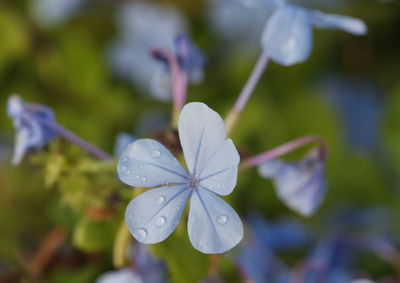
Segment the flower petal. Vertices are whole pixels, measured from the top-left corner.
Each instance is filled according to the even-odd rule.
[[[220,195],[226,195],[230,194],[236,185],[237,177],[238,165],[240,161],[240,157],[231,139],[227,139],[224,144],[213,156],[202,172],[200,174],[201,185],[214,192]]]
[[[180,185],[178,186],[171,186],[152,189],[141,194],[132,200],[128,205],[125,214],[125,220],[132,235],[140,242],[146,244],[152,244],[160,242],[167,238],[174,230],[178,224],[187,201],[192,191],[184,185]]]
[[[188,223],[188,231],[190,240],[193,246],[198,250],[204,253],[211,254],[223,253],[232,248],[240,242],[243,236],[243,225],[237,213],[223,200],[210,191],[200,188],[193,191],[191,199]]]
[[[203,103],[193,102],[185,105],[180,115],[179,122],[179,135],[187,166],[191,174],[196,176],[202,171],[218,149],[223,145],[226,137],[226,132],[224,123],[220,115]]]
[[[275,61],[280,64],[287,66],[305,61],[310,55],[312,47],[312,27],[310,21],[310,16],[308,12],[301,8],[286,5],[276,10],[266,24],[262,35],[261,42],[264,49],[271,57]]]
[[[141,187],[151,187],[169,183],[172,184],[177,184],[186,182],[187,172],[180,164],[178,160],[160,143],[151,139],[139,139],[132,143],[123,153],[120,158],[118,165],[118,174],[120,179],[125,183],[132,186]]]
[[[356,18],[340,15],[323,13],[319,11],[311,11],[311,18],[312,24],[318,28],[326,29],[330,29],[332,28],[336,29],[340,29],[353,34],[359,35],[363,35],[367,33],[367,27],[365,23],[361,20]]]

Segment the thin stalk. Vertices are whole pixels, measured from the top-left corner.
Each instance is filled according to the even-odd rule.
[[[226,125],[228,134],[232,130],[236,123],[244,107],[247,103],[256,86],[268,63],[269,57],[267,53],[263,51],[258,59],[254,68],[251,74],[242,90],[237,99],[233,107],[228,114],[225,120]]]
[[[109,160],[113,159],[113,156],[102,150],[90,143],[84,140],[77,135],[67,129],[59,124],[55,122],[40,118],[41,117],[39,117],[34,118],[41,122],[40,123],[53,130],[58,134],[63,137],[82,148],[83,149],[102,160]]]
[[[240,164],[240,169],[245,169],[256,166],[266,161],[274,159],[280,156],[288,153],[294,150],[307,144],[315,142],[321,144],[321,155],[323,159],[327,153],[327,147],[325,141],[321,137],[313,135],[308,135],[294,140],[281,145],[277,147],[254,156],[246,159]]]

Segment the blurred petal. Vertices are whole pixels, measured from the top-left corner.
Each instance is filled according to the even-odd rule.
[[[212,158],[207,164],[203,171],[201,171],[199,177],[201,181],[201,185],[214,192],[220,195],[226,195],[230,194],[236,185],[237,177],[238,165],[240,161],[240,156],[231,139],[228,139],[220,149],[214,154]]]
[[[152,189],[141,194],[132,200],[127,207],[125,214],[125,220],[132,235],[140,242],[146,244],[152,244],[160,242],[167,238],[175,229],[178,224],[187,201],[192,191],[185,185],[180,185],[178,186],[170,186]]]
[[[203,253],[212,254],[224,253],[232,248],[240,242],[243,236],[243,226],[239,217],[233,209],[224,201],[213,193],[203,188],[200,188],[193,191],[190,204],[190,209],[188,223],[188,230],[190,241],[195,248]]]
[[[29,134],[29,130],[26,128],[24,128],[17,132],[16,137],[14,152],[12,160],[12,164],[14,165],[18,165],[20,163],[27,151],[29,146],[28,144]]]
[[[116,140],[114,146],[114,155],[118,157],[121,156],[121,155],[128,146],[130,144],[136,140],[138,139],[134,136],[126,133],[119,133],[116,138]]]
[[[190,82],[197,83],[201,82],[203,78],[203,69],[206,62],[206,58],[202,52],[192,41],[188,36],[184,35],[180,35],[175,38],[175,52],[179,62],[181,66],[181,68],[185,69],[188,73]]]
[[[187,173],[176,158],[160,143],[151,139],[139,139],[134,142],[124,151],[119,160],[117,169],[119,177],[126,184],[137,187],[148,187],[159,186],[165,184],[177,184],[187,182]]]
[[[313,25],[318,28],[327,29],[340,29],[353,34],[359,35],[363,35],[367,33],[367,27],[363,21],[359,19],[351,17],[340,15],[332,14],[328,14],[317,11],[311,11],[311,20]]]
[[[25,103],[18,95],[13,95],[9,97],[7,105],[7,114],[13,119],[13,123],[16,131],[16,141],[13,159],[12,162],[15,165],[19,163],[30,148],[40,148],[56,137],[56,133],[44,125],[43,126],[43,121],[55,122],[54,114],[50,108],[39,104],[29,103]]]
[[[287,66],[305,61],[310,55],[312,47],[312,27],[310,21],[310,14],[304,9],[288,5],[286,5],[276,10],[267,22],[262,35],[261,42],[264,49],[275,62]]]
[[[224,122],[218,114],[203,103],[194,102],[185,105],[180,115],[179,122],[179,135],[185,158],[188,169],[191,174],[197,177],[199,173],[203,170],[211,159],[225,142],[226,134]]]
[[[153,76],[151,80],[151,84],[150,88],[152,92],[155,97],[162,101],[167,101],[171,100],[172,94],[172,89],[171,76],[169,71],[167,67],[163,65],[160,64],[155,68]]]
[[[105,273],[99,277],[96,281],[96,283],[143,283],[143,281],[138,274],[136,274],[133,270],[126,268],[120,270],[112,271]]]
[[[278,196],[284,202],[292,209],[304,216],[310,216],[319,207],[325,194],[326,188],[324,178],[324,162],[317,156],[310,155],[300,162],[294,163],[287,163],[277,160],[269,161],[259,166],[259,172],[261,176],[268,178],[273,178],[275,183]]]

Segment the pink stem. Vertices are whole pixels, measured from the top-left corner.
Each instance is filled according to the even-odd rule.
[[[269,57],[266,52],[263,51],[260,56],[249,78],[241,92],[233,108],[234,111],[240,113],[243,109],[244,107],[247,103],[251,95],[267,65]]]
[[[279,146],[270,150],[266,151],[262,153],[246,159],[240,165],[241,169],[247,168],[251,167],[256,166],[266,161],[274,159],[280,156],[288,153],[296,149],[309,143],[316,142],[321,145],[321,157],[325,158],[327,151],[327,147],[325,141],[321,137],[313,135],[307,135],[309,136],[302,137],[286,143]]]

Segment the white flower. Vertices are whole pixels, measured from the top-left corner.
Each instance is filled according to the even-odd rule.
[[[123,182],[129,185],[139,187],[157,187],[143,193],[131,201],[126,210],[125,219],[129,229],[134,237],[141,243],[150,244],[161,242],[171,234],[178,224],[186,204],[190,197],[190,209],[188,223],[188,230],[190,241],[195,248],[204,253],[223,253],[235,246],[243,238],[243,225],[235,211],[224,201],[216,195],[227,195],[231,193],[236,184],[238,166],[240,159],[239,155],[232,141],[226,138],[226,132],[223,120],[217,113],[202,103],[189,103],[183,108],[179,120],[179,136],[188,170],[182,167],[176,158],[160,143],[151,139],[141,139],[134,142],[127,148],[120,158],[118,166],[118,175]]]

